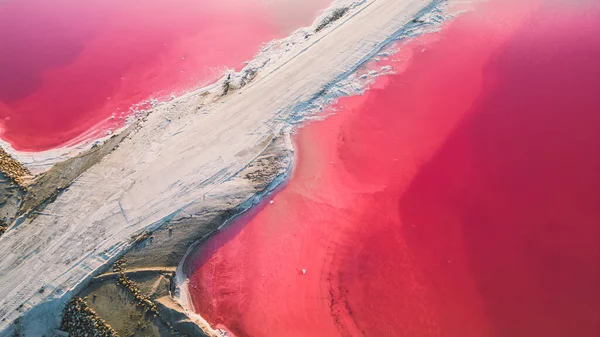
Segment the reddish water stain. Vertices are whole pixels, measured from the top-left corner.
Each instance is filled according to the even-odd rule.
[[[329,6],[332,0],[312,0],[308,1],[282,0],[259,2],[236,0],[181,0],[171,1],[109,0],[98,2],[63,0],[51,1],[39,0],[9,1],[0,4],[0,115],[2,137],[18,150],[39,151],[66,144],[95,126],[101,131],[123,125],[131,106],[152,97],[159,98],[191,89],[215,80],[224,69],[237,67],[257,53],[262,43],[285,36],[298,27],[310,24],[319,9]]]
[[[411,41],[397,57],[402,60],[411,55],[410,65],[397,75],[381,78],[375,89],[362,96],[340,99],[338,114],[302,128],[296,137],[297,159],[294,174],[280,192],[244,216],[196,250],[187,267],[195,310],[217,327],[225,327],[237,336],[353,336],[596,337],[600,335],[600,108],[600,6],[584,1],[576,2],[546,0],[526,2],[491,2],[456,19],[433,40]]]

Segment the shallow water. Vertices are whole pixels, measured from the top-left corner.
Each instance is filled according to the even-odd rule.
[[[91,1],[59,0],[8,0],[0,3],[0,127],[2,139],[9,142],[15,149],[25,151],[39,151],[62,146],[102,122],[98,132],[122,126],[131,106],[152,97],[163,98],[173,93],[181,93],[216,80],[225,68],[237,68],[256,54],[262,44],[276,38],[284,37],[297,28],[311,24],[318,11],[329,6],[333,0],[274,0],[270,1],[216,0],[121,0]]]
[[[217,327],[225,328],[237,336],[354,336],[597,337],[600,329],[600,176],[600,7],[591,1],[576,2],[545,0],[522,2],[492,1],[454,20],[438,34],[406,43],[396,57],[399,74],[381,78],[366,95],[340,99],[337,114],[300,129],[295,139],[298,156],[293,176],[279,192],[219,233],[189,258],[190,291],[196,311]]]

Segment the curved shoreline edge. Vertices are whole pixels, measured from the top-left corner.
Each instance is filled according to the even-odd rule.
[[[223,222],[223,224],[200,239],[190,246],[177,267],[174,278],[175,284],[175,292],[172,294],[175,301],[184,309],[184,313],[206,333],[210,337],[220,337],[224,335],[222,331],[216,330],[212,328],[209,322],[196,312],[188,288],[188,278],[184,270],[190,254],[194,252],[198,247],[238,218],[260,203],[262,199],[276,192],[277,189],[284,185],[286,180],[290,177],[293,171],[295,159],[295,153],[293,144],[291,138],[291,128],[282,134],[290,162],[286,170],[282,173],[276,176],[265,189],[255,194],[236,208],[235,214]]]
[[[247,201],[240,205],[237,212],[229,218],[218,228],[191,245],[179,264],[175,276],[176,291],[172,297],[184,308],[184,313],[210,337],[217,337],[228,336],[226,331],[213,328],[208,321],[195,311],[194,304],[188,289],[188,276],[185,271],[185,264],[189,262],[191,254],[214,235],[226,227],[233,221],[242,216],[260,203],[265,198],[276,193],[277,189],[282,188],[291,176],[297,158],[291,135],[295,132],[291,129],[283,134],[293,159],[292,163],[287,171],[273,180],[267,189],[255,194]],[[328,117],[317,114],[324,107],[332,104],[341,97],[359,95],[363,94],[378,77],[395,73],[392,69],[385,66],[378,70],[367,69],[366,64],[371,61],[379,61],[379,57],[375,56],[362,62],[360,66],[352,70],[341,79],[331,85],[318,96],[314,98],[314,103],[303,107],[305,109],[298,121],[299,124],[311,119],[321,119]],[[397,32],[391,40],[379,48],[378,55],[387,57],[399,51],[393,48],[394,43],[407,39],[411,39],[426,34],[438,31],[443,23],[462,13],[462,10],[453,11],[446,11],[444,7],[451,1],[437,0],[432,1],[431,5],[422,10],[415,18],[419,18],[415,29],[411,24]],[[363,83],[357,84],[362,79]]]

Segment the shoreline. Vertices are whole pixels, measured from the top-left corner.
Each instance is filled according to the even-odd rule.
[[[236,213],[226,220],[217,228],[198,240],[188,248],[177,267],[174,278],[176,289],[173,298],[183,309],[187,316],[195,322],[211,337],[216,336],[218,337],[223,336],[213,329],[209,322],[204,319],[200,314],[196,312],[191,296],[188,289],[188,276],[185,271],[187,262],[189,263],[190,254],[195,253],[197,248],[209,240],[216,234],[225,229],[234,221],[249,212],[267,197],[276,194],[278,189],[281,189],[293,174],[294,166],[296,159],[296,152],[291,137],[292,131],[288,130],[282,136],[286,145],[285,149],[289,152],[290,163],[285,171],[274,178],[265,189],[253,195],[246,201],[236,207]]]
[[[336,114],[335,109],[331,109],[337,100],[344,97],[363,95],[380,76],[396,74],[395,70],[385,62],[398,51],[400,41],[409,41],[414,38],[439,31],[444,23],[463,12],[468,10],[463,9],[451,10],[442,7],[454,5],[449,1],[435,1],[415,17],[425,19],[420,23],[421,29],[414,31],[407,29],[400,32],[380,48],[380,53],[366,61],[358,68],[351,71],[344,79],[337,82],[320,96],[308,111],[315,111],[313,115],[302,118],[303,123],[309,123],[313,120],[324,120],[329,116],[316,111],[323,111],[323,107]],[[282,175],[280,180],[274,180],[268,190],[254,195],[247,201],[251,204],[243,208],[228,219],[218,228],[200,239],[190,246],[179,264],[174,278],[177,290],[173,297],[176,302],[180,304],[190,319],[195,322],[211,337],[230,336],[223,329],[216,329],[195,310],[189,289],[188,276],[184,270],[184,265],[189,262],[192,253],[196,253],[199,246],[203,245],[222,230],[226,230],[229,224],[250,212],[267,197],[276,194],[278,190],[284,188],[286,182],[291,178],[297,159],[295,147],[292,137],[299,129],[295,129],[284,134],[289,143],[289,148],[293,153],[293,160],[288,171]],[[305,124],[298,126],[300,130]],[[361,85],[355,85],[358,81]]]
[[[414,17],[426,17],[421,23],[426,27],[416,32],[407,29],[397,34],[395,38],[381,47],[378,55],[362,63],[361,67],[355,69],[340,81],[323,93],[311,111],[316,111],[315,107],[322,106],[336,114],[335,108],[331,109],[339,98],[361,95],[368,91],[380,76],[392,75],[397,73],[387,62],[402,48],[401,43],[423,35],[434,33],[441,29],[441,25],[462,12],[454,11],[442,12],[442,6],[448,5],[445,1],[435,2]],[[196,311],[189,290],[189,281],[184,266],[194,261],[189,261],[192,253],[198,253],[198,248],[207,242],[215,235],[226,229],[233,222],[253,211],[267,196],[276,195],[278,190],[284,188],[286,182],[290,179],[296,166],[297,158],[296,145],[291,139],[290,135],[294,134],[314,120],[326,119],[328,115],[317,113],[309,117],[302,118],[304,123],[292,132],[286,134],[290,141],[290,146],[294,154],[290,170],[280,182],[273,181],[270,191],[254,195],[250,200],[252,204],[244,208],[227,220],[216,230],[208,234],[196,242],[190,247],[178,266],[175,278],[177,286],[177,295],[173,298],[183,307],[185,312],[192,320],[196,319],[204,331],[211,336],[217,336],[227,330],[216,328]],[[363,80],[361,85],[357,87],[356,82]],[[231,332],[225,332],[224,336],[230,336]]]
[[[330,26],[338,19],[328,22],[335,11],[344,8],[350,11],[364,4],[367,0],[335,0],[330,7],[323,9],[310,26],[302,27],[295,30],[285,38],[273,40],[265,43],[260,47],[260,51],[251,58],[240,71],[227,70],[215,80],[207,85],[191,90],[178,96],[171,95],[168,99],[149,98],[130,107],[130,113],[126,118],[125,124],[114,130],[104,130],[102,126],[113,118],[110,117],[96,124],[78,136],[70,140],[60,147],[42,151],[23,151],[17,150],[8,142],[0,137],[0,146],[11,156],[32,172],[38,174],[45,172],[55,164],[72,158],[96,146],[101,145],[114,136],[124,131],[137,121],[146,117],[155,110],[178,100],[182,100],[188,97],[200,94],[206,96],[208,105],[214,103],[224,96],[224,87],[228,86],[228,90],[234,91],[243,87],[250,83],[257,77],[265,76],[264,72],[270,73],[278,68],[277,64],[284,62],[291,56],[295,54],[296,49],[308,47],[317,41],[313,41],[306,46],[312,35],[318,35],[323,28]],[[138,109],[148,105],[149,109]],[[105,136],[98,136],[105,131]],[[345,15],[339,18],[344,19]]]

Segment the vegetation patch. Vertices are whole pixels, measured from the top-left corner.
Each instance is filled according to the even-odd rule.
[[[152,317],[160,319],[170,330],[176,333],[182,334],[174,328],[170,322],[162,318],[157,306],[152,300],[152,299],[142,293],[139,288],[136,282],[132,281],[126,274],[126,260],[122,258],[113,263],[113,271],[118,274],[117,283],[118,284],[126,288],[134,298],[136,306],[143,310],[146,313],[152,316]]]
[[[26,176],[32,176],[31,172],[24,166],[19,162],[10,156],[4,149],[0,148],[0,170],[8,177],[20,186],[23,187],[25,186],[23,179]]]
[[[61,325],[61,330],[68,332],[70,337],[118,337],[117,332],[108,325],[103,319],[99,318],[96,312],[88,306],[86,302],[81,298],[76,296],[66,305]]]
[[[319,32],[332,23],[338,20],[344,16],[349,10],[349,8],[347,7],[342,7],[344,8],[340,8],[336,9],[327,17],[316,27],[315,32]]]

